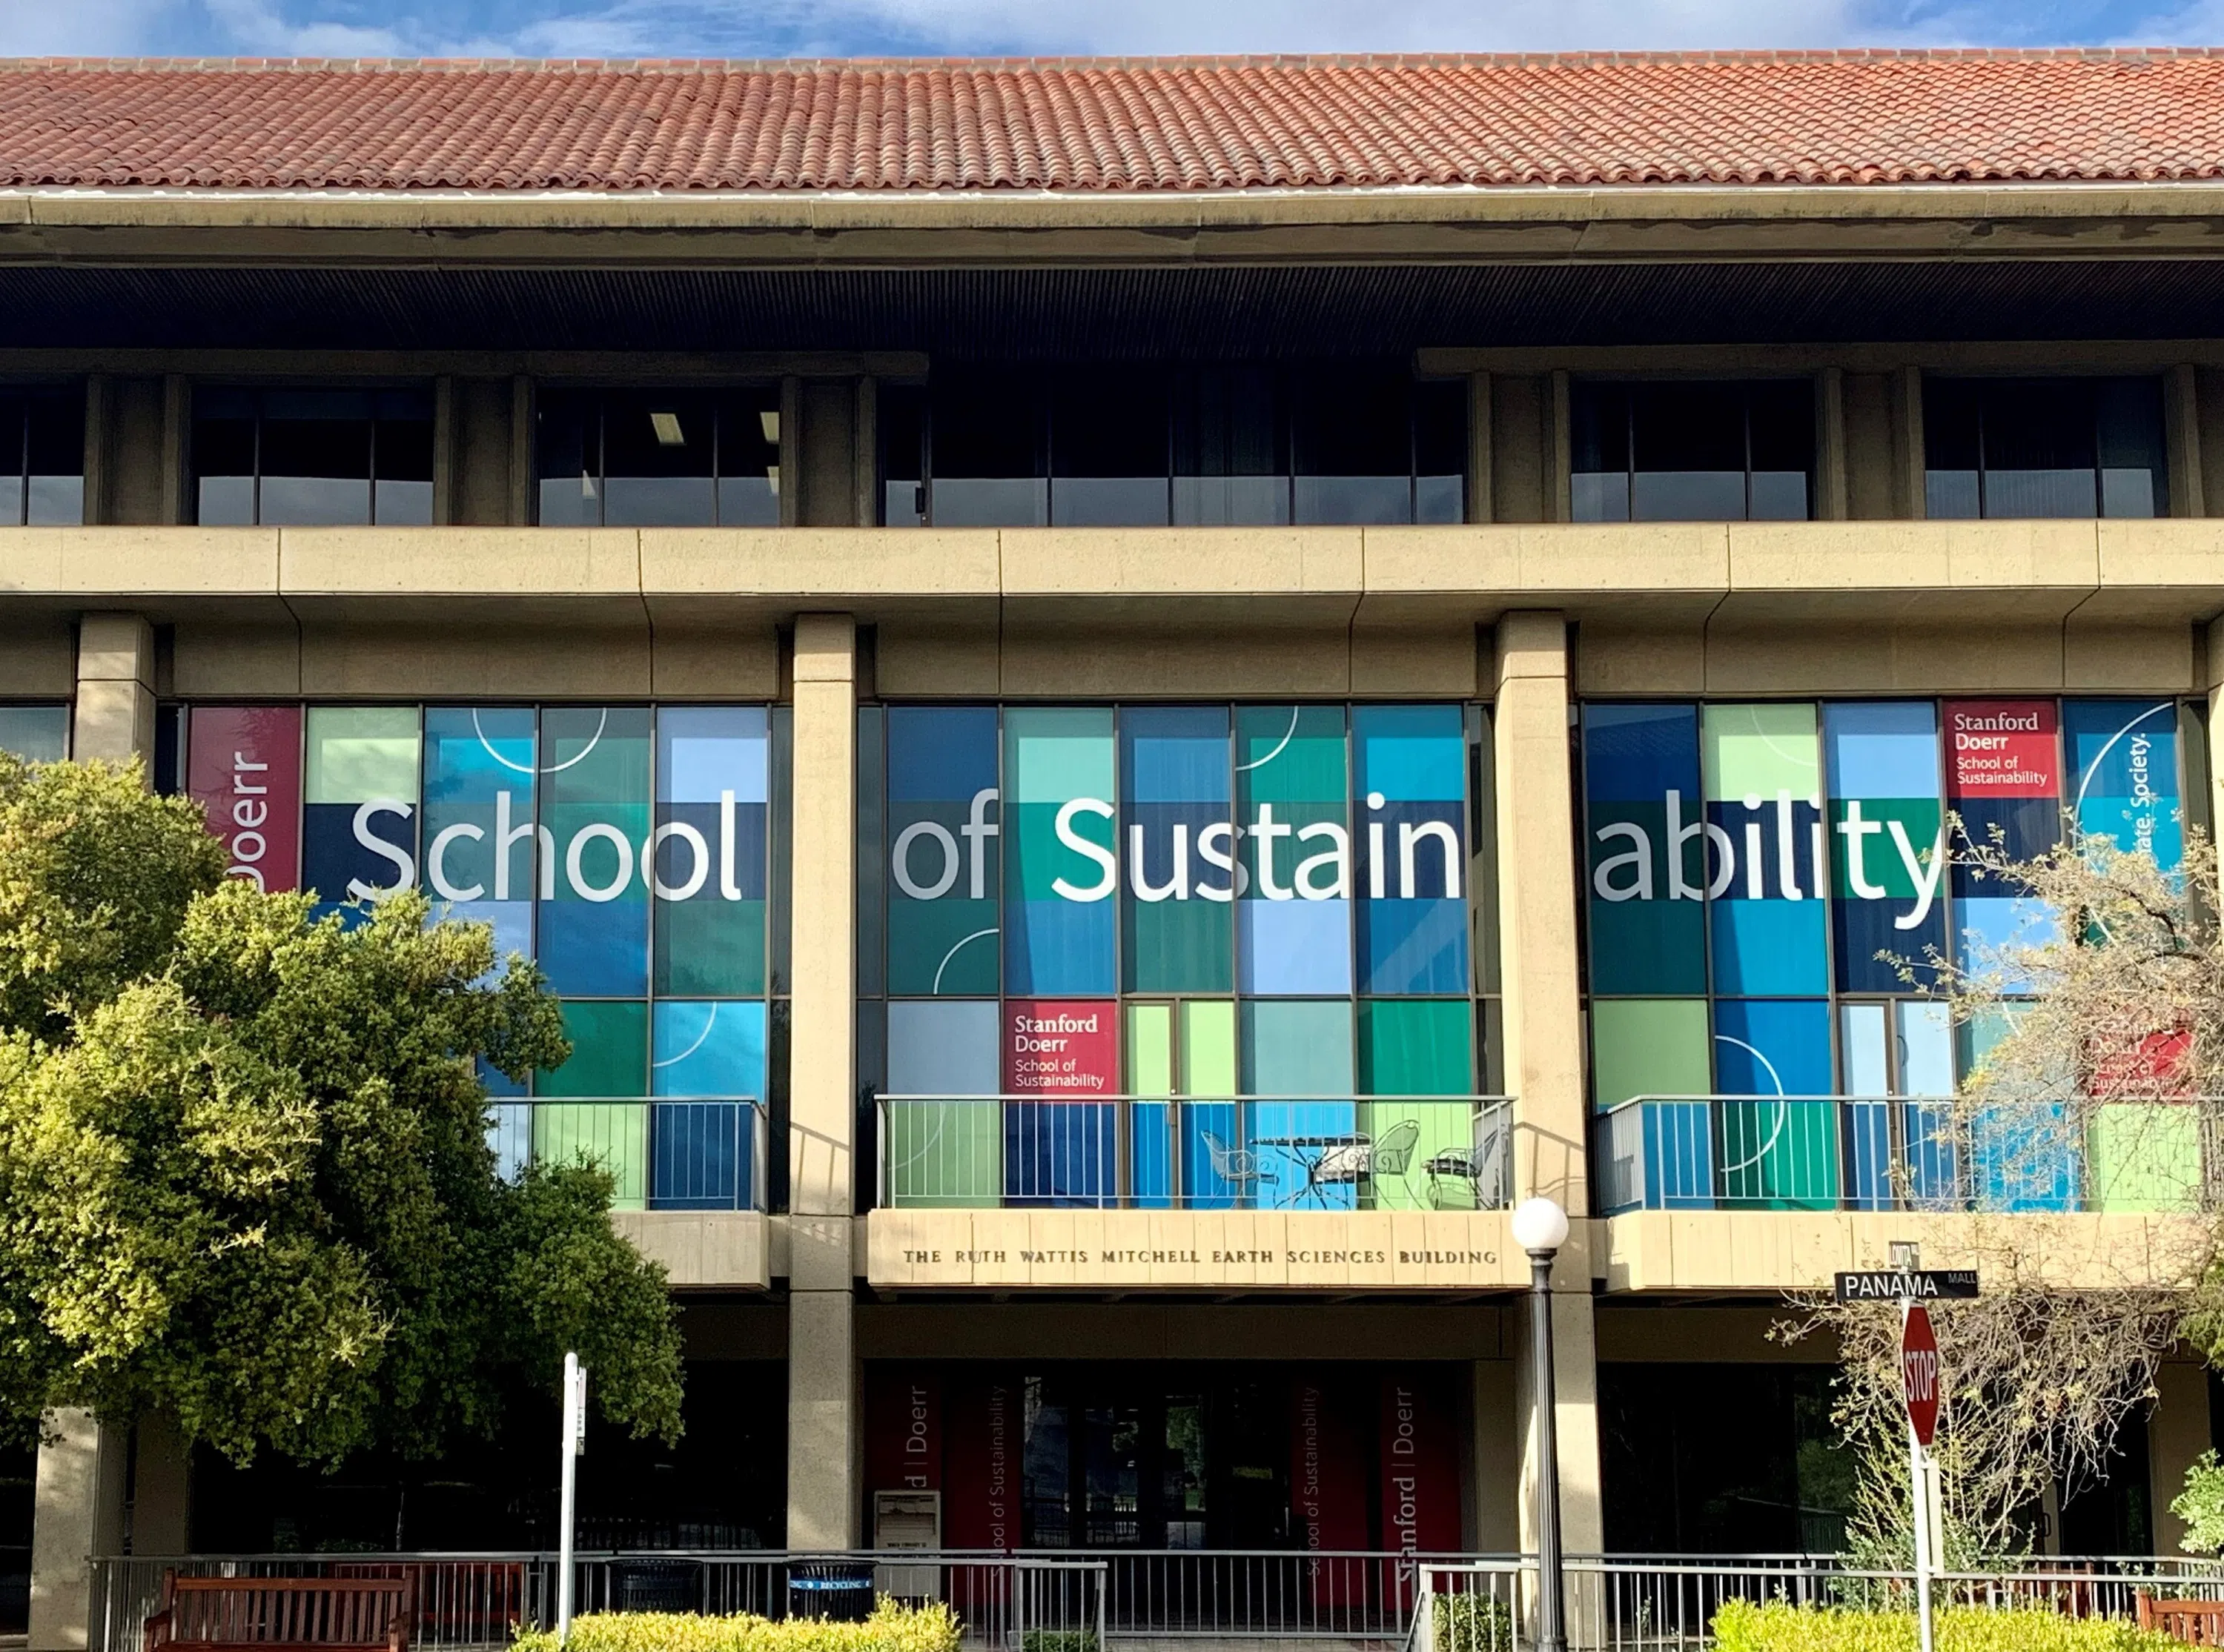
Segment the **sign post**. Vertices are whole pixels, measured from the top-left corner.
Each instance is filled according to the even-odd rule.
[[[563,1370],[563,1405],[561,1423],[559,1566],[557,1583],[557,1634],[559,1645],[566,1643],[572,1613],[577,1464],[584,1449],[586,1374],[575,1352],[566,1352]]]
[[[1933,1652],[1931,1574],[1939,1557],[1933,1553],[1935,1534],[1931,1529],[1928,1448],[1935,1436],[1938,1409],[1938,1352],[1927,1308],[1911,1299],[1903,1299],[1901,1363],[1905,1405],[1909,1421],[1911,1481],[1919,1632],[1921,1652]]]

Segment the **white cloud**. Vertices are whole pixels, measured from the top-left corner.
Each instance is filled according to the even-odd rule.
[[[99,55],[134,54],[147,49],[161,15],[174,9],[169,0],[68,0],[63,4],[49,0],[0,0],[0,56]]]

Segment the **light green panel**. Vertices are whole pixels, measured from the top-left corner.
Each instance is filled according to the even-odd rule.
[[[309,804],[360,803],[378,798],[417,799],[420,783],[420,714],[415,708],[311,707],[307,711],[305,801]]]
[[[1001,1101],[986,1099],[892,1102],[886,1115],[888,1197],[892,1207],[919,1208],[976,1208],[997,1207],[1003,1195]]]
[[[1753,794],[1771,802],[1783,791],[1797,800],[1819,799],[1823,796],[1816,706],[1811,703],[1771,703],[1709,704],[1703,709],[1702,750],[1704,792],[1709,801],[1741,801]]]
[[[2199,1207],[2202,1174],[2198,1108],[2190,1103],[2123,1102],[2096,1107],[2088,1128],[2087,1207],[2107,1212],[2191,1213]]]
[[[1707,1002],[1699,999],[1594,999],[1589,1009],[1594,1094],[1599,1107],[1608,1107],[1638,1095],[1704,1095],[1713,1091]]]
[[[1004,717],[1005,762],[1004,786],[1006,804],[1046,803],[1061,804],[1078,796],[1114,802],[1116,760],[1112,711],[1106,708],[1008,709]]]
[[[1459,1171],[1474,1144],[1473,1102],[1464,1099],[1438,1100],[1408,1099],[1361,1101],[1357,1108],[1357,1127],[1375,1144],[1368,1204],[1377,1209],[1475,1209],[1473,1180]],[[1439,1161],[1440,1169],[1432,1175],[1428,1165]]]
[[[1191,999],[1180,1004],[1182,1093],[1191,1097],[1231,1097],[1239,1094],[1237,1072],[1236,1007],[1232,1000]]]
[[[594,1161],[616,1179],[613,1209],[644,1209],[648,1177],[648,1109],[646,1103],[584,1102],[538,1102],[533,1107],[533,1142],[535,1157],[544,1163],[566,1163],[582,1157]]]
[[[1173,1006],[1167,1003],[1136,1003],[1127,1006],[1127,1059],[1128,1090],[1136,1096],[1166,1097],[1174,1094],[1173,1052],[1172,1049]]]

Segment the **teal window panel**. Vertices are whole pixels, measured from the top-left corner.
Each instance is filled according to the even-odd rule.
[[[766,1007],[762,1000],[700,1000],[659,999],[653,1006],[652,1093],[658,1096],[762,1099],[765,1095]]]
[[[1709,909],[1715,990],[1723,993],[1801,995],[1826,993],[1829,989],[1829,954],[1826,938],[1825,905],[1822,900],[1722,901],[1714,902]]]
[[[1006,903],[1003,915],[1007,991],[1015,994],[1103,995],[1116,991],[1116,861],[1114,807],[1115,755],[1112,715],[1108,709],[1008,709],[1004,723]]]
[[[1353,709],[1352,725],[1356,759],[1354,791],[1361,797],[1377,791],[1391,801],[1463,801],[1465,797],[1466,750],[1463,710],[1456,705],[1363,706]]]
[[[1257,1096],[1292,1097],[1349,1097],[1354,1094],[1355,1057],[1352,1004],[1348,999],[1322,1001],[1262,999],[1244,1002],[1240,1007],[1246,1093]]]
[[[561,1067],[535,1075],[535,1094],[540,1097],[634,1097],[646,1094],[648,1077],[648,1006],[644,1002],[572,999],[561,1003],[565,1031],[574,1050]]]
[[[761,900],[657,902],[653,915],[654,936],[654,991],[658,995],[737,997],[762,994],[766,982],[766,902]]]
[[[1248,823],[1259,804],[1316,803],[1343,806],[1349,794],[1345,709],[1336,706],[1244,706],[1236,710],[1236,770],[1242,819]]]
[[[1360,1090],[1368,1094],[1465,1096],[1473,1092],[1472,1015],[1468,999],[1362,999],[1358,1006]]]
[[[0,748],[24,761],[40,762],[59,760],[66,757],[69,729],[69,708],[60,705],[0,706]]]

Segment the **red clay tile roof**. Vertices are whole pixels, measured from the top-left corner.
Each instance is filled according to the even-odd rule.
[[[2159,51],[775,63],[41,61],[0,62],[0,185],[257,189],[1166,191],[1435,186],[2179,180],[2224,178],[2224,54]]]

